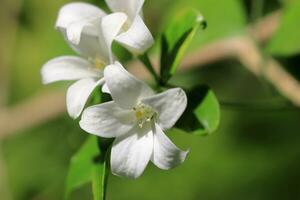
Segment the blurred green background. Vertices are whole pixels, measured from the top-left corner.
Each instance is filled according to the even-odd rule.
[[[239,61],[230,58],[207,66],[176,74],[172,81],[177,84],[187,88],[207,83],[214,90],[222,105],[221,123],[217,132],[207,138],[170,131],[169,135],[178,146],[185,149],[190,148],[191,152],[185,163],[177,168],[169,171],[163,171],[150,164],[142,177],[134,181],[112,176],[109,179],[108,199],[175,200],[230,200],[234,199],[253,200],[300,199],[300,109],[293,106],[283,97],[263,78],[258,78],[244,68]],[[70,119],[66,113],[58,118],[33,128],[21,131],[17,134],[0,140],[0,152],[2,176],[0,180],[0,200],[60,200],[63,196],[66,176],[71,156],[75,153],[88,135],[79,129],[77,122]],[[61,83],[48,86],[42,85],[39,70],[46,61],[56,56],[74,54],[64,41],[59,32],[55,31],[54,26],[59,8],[69,1],[65,0],[46,1],[34,0],[1,0],[0,13],[1,36],[0,41],[1,47],[0,56],[1,82],[7,80],[8,89],[1,86],[1,90],[8,93],[4,106],[13,106],[42,91],[51,90],[68,86]],[[246,26],[279,9],[288,14],[284,31],[278,31],[269,42],[260,48],[264,54],[272,55],[284,65],[286,69],[298,79],[300,75],[300,45],[299,41],[300,27],[299,21],[293,21],[300,14],[299,2],[295,0],[187,0],[147,0],[144,9],[146,22],[155,36],[159,36],[168,22],[185,8],[199,9],[208,21],[208,28],[196,35],[190,51],[220,39],[244,34]],[[71,199],[91,199],[89,185],[74,192]],[[101,6],[105,5],[102,0],[85,0],[89,2]]]

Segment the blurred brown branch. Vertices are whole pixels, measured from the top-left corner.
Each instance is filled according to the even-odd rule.
[[[181,65],[181,70],[186,70],[197,67],[206,65],[210,63],[225,59],[230,57],[238,59],[248,70],[257,76],[263,76],[283,95],[296,105],[300,107],[300,86],[298,82],[280,66],[277,62],[272,59],[263,60],[255,42],[259,43],[263,43],[270,38],[278,26],[280,16],[280,12],[278,11],[266,17],[256,24],[248,28],[248,36],[240,36],[224,39],[205,46],[198,50],[186,56]],[[54,118],[65,112],[65,94],[61,91],[50,91],[50,92],[38,95],[0,113],[0,139],[13,133],[15,133],[25,128],[29,128]],[[130,72],[143,79],[148,79],[149,76],[139,62],[135,61],[128,64]],[[158,66],[158,59],[153,57],[153,62]],[[265,70],[261,70],[263,66]],[[30,109],[34,107],[36,109]]]

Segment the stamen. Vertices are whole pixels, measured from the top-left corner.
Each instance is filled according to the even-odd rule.
[[[150,122],[153,118],[155,114],[155,112],[152,107],[149,106],[142,103],[140,103],[135,107],[133,109],[135,112],[135,116],[138,122],[139,127],[142,128],[146,122]]]
[[[94,58],[94,64],[96,69],[103,69],[105,65],[105,64],[100,58],[96,58],[95,60]]]

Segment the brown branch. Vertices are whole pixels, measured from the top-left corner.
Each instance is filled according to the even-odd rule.
[[[50,91],[50,92],[38,95],[26,101],[4,111],[0,112],[0,139],[11,134],[27,128],[33,127],[41,123],[45,122],[58,116],[65,112],[65,94],[61,91]],[[234,57],[238,59],[252,72],[256,75],[261,75],[261,57],[258,52],[254,43],[249,37],[235,37],[233,38],[228,38],[208,45],[186,56],[181,65],[181,70],[186,70],[196,66],[201,66],[230,57]],[[295,97],[294,93],[300,94],[299,84],[287,73],[273,61],[268,63],[268,67],[265,76],[281,93],[297,105],[300,105],[299,97]],[[278,25],[280,15],[279,11],[267,17],[257,24],[247,29],[252,38],[259,42],[264,42],[272,35]],[[148,79],[149,75],[141,65],[139,62],[135,61],[128,64],[129,70],[138,77],[144,79]],[[154,57],[153,61],[157,67],[158,59]],[[283,79],[287,83],[285,84],[281,83]]]
[[[15,133],[21,130],[36,126],[41,123],[47,122],[47,121],[55,118],[65,112],[66,108],[65,107],[65,91],[51,91],[49,92],[41,93],[11,108],[5,109],[0,112],[0,139],[10,134]]]

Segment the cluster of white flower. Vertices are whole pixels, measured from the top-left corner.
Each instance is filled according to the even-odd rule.
[[[154,43],[152,35],[144,23],[142,16],[142,7],[145,0],[106,0],[107,5],[114,12],[109,15],[97,7],[86,3],[70,3],[61,8],[56,25],[57,29],[61,32],[68,43],[81,57],[73,56],[65,56],[53,59],[44,65],[41,70],[42,78],[45,84],[63,80],[78,80],[67,90],[67,109],[70,116],[77,119],[82,113],[80,124],[82,129],[89,133],[106,138],[116,138],[112,144],[111,157],[111,169],[113,174],[133,178],[140,177],[150,160],[161,169],[171,169],[184,161],[188,152],[179,150],[168,138],[163,131],[172,127],[183,113],[187,104],[187,98],[185,92],[179,88],[170,89],[157,95],[150,87],[127,72],[121,64],[116,60],[112,52],[112,42],[116,41],[135,55],[142,54]],[[84,110],[85,105],[89,97],[95,88],[103,84],[102,91],[110,94],[113,101],[90,107]]]

